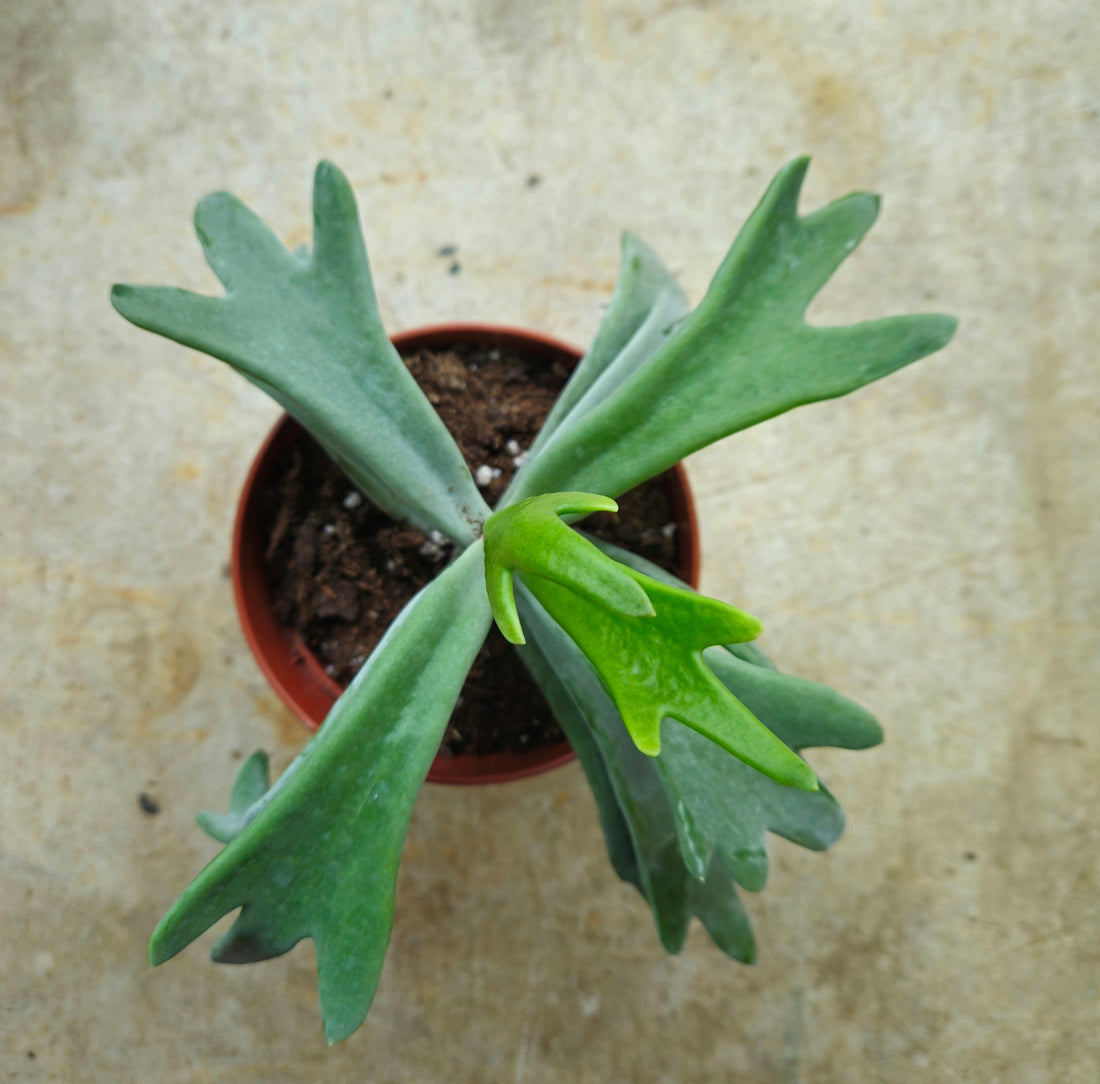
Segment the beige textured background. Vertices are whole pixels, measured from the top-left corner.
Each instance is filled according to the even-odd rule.
[[[1100,1079],[1100,666],[1097,302],[1100,36],[1090,3],[613,2],[609,0],[321,0],[317,3],[29,0],[0,7],[0,598],[0,1080],[492,1082],[1090,1082]],[[239,636],[224,570],[235,492],[276,408],[215,362],[127,327],[107,306],[112,280],[213,286],[190,229],[198,196],[226,186],[250,202],[292,246],[308,239],[310,170],[321,155],[341,163],[359,195],[383,311],[391,330],[454,317],[524,324],[585,343],[614,282],[619,229],[634,228],[664,255],[695,299],[774,169],[803,150],[814,154],[804,207],[865,187],[886,194],[884,218],[812,311],[823,322],[926,309],[958,312],[962,330],[948,351],[845,401],[809,407],[710,449],[689,463],[704,524],[705,588],[763,616],[768,647],[785,668],[832,683],[878,712],[889,738],[876,752],[812,757],[849,810],[849,833],[826,857],[775,841],[772,883],[749,903],[762,951],[755,970],[727,962],[696,927],[681,957],[663,956],[642,901],[612,876],[583,778],[576,765],[520,786],[424,792],[406,846],[392,946],[372,1016],[352,1041],[328,1051],[320,1034],[310,946],[257,968],[215,968],[200,945],[153,973],[143,947],[159,915],[214,849],[192,824],[193,810],[222,802],[241,753],[262,745],[284,766],[304,736],[266,687]],[[138,811],[141,790],[162,803],[159,817]],[[435,250],[458,244],[458,276]]]

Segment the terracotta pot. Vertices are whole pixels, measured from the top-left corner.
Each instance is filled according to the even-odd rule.
[[[343,689],[330,677],[297,632],[283,627],[276,620],[262,564],[265,545],[262,497],[292,445],[304,435],[301,425],[285,414],[266,438],[251,467],[239,501],[234,529],[231,572],[237,609],[248,645],[270,684],[294,714],[312,731],[319,727]],[[458,323],[416,329],[393,336],[393,343],[403,355],[422,349],[446,348],[460,342],[506,347],[531,356],[563,361],[571,368],[582,354],[564,343],[530,331],[490,325]],[[509,781],[543,772],[572,760],[575,755],[567,741],[522,754],[501,754],[479,758],[474,756],[436,757],[426,779],[431,783],[478,784]],[[684,469],[678,464],[671,473],[669,491],[676,522],[680,578],[697,587],[699,563],[698,533],[692,500]]]

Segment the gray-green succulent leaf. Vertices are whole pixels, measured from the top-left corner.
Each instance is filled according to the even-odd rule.
[[[333,1043],[352,1033],[366,1016],[379,977],[392,922],[394,890],[400,855],[413,802],[430,766],[467,673],[492,620],[484,590],[481,545],[477,542],[408,604],[300,756],[261,799],[263,807],[193,881],[157,926],[149,947],[154,965],[171,958],[228,912],[241,908],[234,925],[214,948],[214,959],[230,963],[252,962],[288,952],[301,938],[312,938],[316,949],[320,998],[326,1036]]]
[[[538,683],[577,754],[593,793],[614,870],[646,898],[664,947],[679,951],[694,913],[723,952],[749,963],[757,949],[736,886],[758,892],[768,876],[767,831],[812,849],[826,849],[844,830],[843,810],[800,755],[809,746],[866,748],[882,740],[881,728],[869,712],[831,689],[778,671],[758,645],[726,630],[698,645],[700,673],[715,683],[716,702],[738,705],[742,736],[724,747],[649,703],[650,728],[639,750],[616,705],[614,675],[596,670],[573,636],[616,623],[571,620],[574,597],[613,602],[618,624],[648,622],[666,638],[633,658],[670,657],[680,640],[665,597],[691,588],[636,555],[598,540],[562,540],[570,515],[553,523],[557,554],[517,550],[514,530],[486,565],[481,533],[491,515],[454,441],[389,341],[381,322],[351,186],[335,166],[321,162],[313,186],[314,247],[290,253],[252,211],[224,192],[201,201],[194,223],[207,260],[226,290],[221,298],[165,287],[115,286],[111,302],[132,323],[224,360],[300,420],[372,502],[395,517],[448,536],[464,552],[400,614],[315,736],[272,787],[262,751],[241,765],[226,813],[200,812],[199,825],[225,847],[198,875],[157,927],[149,948],[153,963],[167,961],[231,910],[240,914],[213,951],[220,962],[251,962],[284,953],[304,937],[315,941],[324,1032],[333,1043],[357,1029],[370,1006],[390,933],[395,879],[411,808],[491,620],[486,581],[505,630]],[[858,192],[801,217],[796,206],[809,160],[801,158],[782,168],[739,234],[694,313],[672,274],[640,239],[624,234],[619,278],[607,314],[498,507],[508,512],[528,498],[588,493],[577,513],[599,506],[706,445],[794,407],[852,391],[944,346],[953,334],[955,319],[940,315],[901,316],[843,327],[810,327],[804,320],[809,304],[870,227],[878,212],[878,198]],[[754,735],[771,749],[768,759],[747,755],[744,735]]]
[[[690,872],[682,857],[674,811],[657,766],[661,754],[653,759],[638,750],[592,665],[564,631],[549,616],[521,582],[515,594],[529,642],[518,651],[558,717],[582,765],[594,793],[612,865],[621,878],[637,887],[651,908],[662,945],[670,952],[678,952],[683,945],[692,913],[697,915],[722,951],[743,962],[754,962],[756,953],[752,931],[720,856],[711,856],[701,878]],[[720,747],[713,746],[719,755],[733,761]]]
[[[583,394],[571,409],[583,411],[573,423],[568,413],[557,421],[558,430],[516,476],[502,503],[514,503],[537,493],[579,490],[615,497],[708,444],[800,405],[847,394],[945,346],[955,331],[956,319],[943,315],[900,316],[843,327],[811,327],[803,319],[809,304],[874,222],[880,204],[876,196],[858,192],[801,217],[796,206],[809,159],[800,157],[781,170],[739,234],[697,309],[598,403],[586,404]],[[651,311],[656,301],[652,286],[646,296]],[[605,363],[604,373],[614,371],[613,361]]]
[[[685,863],[698,876],[714,848],[735,880],[750,892],[764,888],[768,867],[764,832],[773,832],[809,849],[824,850],[839,838],[844,826],[843,810],[825,786],[814,793],[785,787],[736,759],[715,754],[714,744],[692,731],[666,720],[662,728],[662,748],[656,762],[670,799]],[[747,644],[708,649],[704,656],[717,677],[752,714],[792,750],[825,746],[860,749],[876,745],[883,738],[879,723],[864,708],[826,686],[777,671],[758,646],[751,662],[733,653]],[[609,556],[671,586],[688,587],[675,577],[637,555],[595,538],[591,541]]]
[[[665,342],[690,310],[682,289],[654,252],[633,234],[627,232],[622,236],[620,273],[607,311],[591,346],[577,366],[552,408],[528,454],[528,463],[539,456],[545,446],[567,420],[571,425],[605,398]]]
[[[229,811],[224,814],[206,811],[199,812],[195,817],[199,825],[212,839],[222,843],[229,843],[240,834],[262,806],[263,800],[270,788],[269,769],[269,759],[262,750],[257,750],[244,762],[235,781],[231,794]]]
[[[316,170],[313,199],[314,239],[312,254],[291,254],[260,219],[233,196],[221,192],[202,199],[195,212],[195,228],[209,264],[226,288],[225,297],[210,297],[177,288],[118,285],[112,291],[112,304],[130,322],[223,360],[272,397],[305,426],[371,500],[392,515],[428,530],[439,530],[462,546],[473,541],[488,510],[454,441],[392,345],[380,320],[354,196],[345,177],[332,163],[322,162]]]

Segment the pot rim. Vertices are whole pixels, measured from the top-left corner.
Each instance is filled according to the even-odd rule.
[[[250,651],[270,685],[288,708],[310,731],[316,731],[344,688],[329,676],[299,634],[276,622],[263,570],[256,521],[259,515],[258,497],[278,460],[278,453],[307,430],[285,412],[270,430],[253,459],[239,497],[233,529],[230,570],[237,613]],[[512,781],[549,771],[576,758],[567,740],[524,754],[501,753],[485,757],[436,755],[427,775],[427,782],[470,785]],[[552,357],[566,357],[575,364],[583,355],[573,346],[547,335],[512,326],[470,322],[449,322],[410,329],[390,337],[398,351],[437,347],[461,341],[518,348]],[[685,470],[679,462],[671,470],[673,481],[669,488],[677,530],[679,576],[693,587],[698,585],[700,559],[699,534],[694,505]]]

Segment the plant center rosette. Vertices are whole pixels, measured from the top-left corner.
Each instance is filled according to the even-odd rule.
[[[361,494],[345,473],[291,417],[283,416],[259,450],[242,491],[235,528],[231,569],[238,611],[248,644],[273,688],[298,718],[315,731],[400,610],[453,558],[453,547],[438,533],[428,534],[392,519]],[[504,493],[581,354],[563,342],[529,331],[485,325],[453,324],[401,333],[393,341],[420,386],[453,435],[472,474],[481,470],[488,501]],[[575,756],[549,703],[523,664],[494,627],[478,653],[427,778],[429,782],[479,784],[524,778],[568,762]],[[631,550],[695,587],[700,559],[694,510],[685,472],[678,466],[622,495],[617,513],[590,515],[584,527],[598,537]]]

